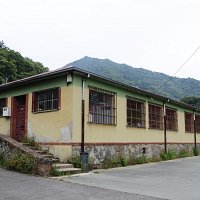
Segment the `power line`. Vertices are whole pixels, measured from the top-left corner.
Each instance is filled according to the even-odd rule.
[[[195,54],[200,48],[200,45],[192,54],[181,66],[175,73],[175,74],[168,79],[165,83],[158,88],[157,92],[162,88],[165,86],[166,86],[167,83],[180,71],[183,67]]]

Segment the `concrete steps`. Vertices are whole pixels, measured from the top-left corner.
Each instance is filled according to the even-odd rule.
[[[68,174],[73,174],[82,173],[82,169],[80,168],[74,168],[73,164],[56,163],[52,165],[54,166],[52,167],[55,167],[57,171],[61,174],[65,173]]]
[[[36,153],[41,155],[41,156],[46,158],[52,161],[52,168],[53,166],[55,171],[56,169],[56,171],[60,176],[64,175],[68,175],[82,173],[82,169],[80,168],[74,168],[74,165],[73,164],[65,163],[60,163],[59,158],[56,158],[46,150],[39,149],[34,147],[35,146],[30,146],[30,144],[28,143],[21,143],[25,146],[36,152]]]

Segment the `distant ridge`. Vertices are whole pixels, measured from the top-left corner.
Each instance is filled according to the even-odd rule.
[[[165,83],[171,76],[161,73],[155,72],[141,68],[134,68],[128,65],[124,64],[119,64],[112,61],[108,59],[104,59],[92,58],[87,56],[66,65],[65,67],[68,67],[70,65],[92,72],[96,74],[101,75],[114,80],[146,90],[175,99],[180,99],[187,96],[193,96],[200,97],[200,81],[190,78],[179,78],[175,77],[171,79],[165,87],[158,91],[159,87]]]

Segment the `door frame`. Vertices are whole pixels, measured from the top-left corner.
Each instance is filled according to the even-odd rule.
[[[23,137],[25,138],[27,137],[28,123],[28,103],[29,95],[27,94],[23,95],[20,95],[11,97],[11,110],[10,125],[10,135],[14,140],[15,138],[15,130],[16,126],[15,122],[16,110],[16,97],[25,96],[25,124],[24,133]]]

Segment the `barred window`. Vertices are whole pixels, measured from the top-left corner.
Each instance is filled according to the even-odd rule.
[[[149,128],[156,129],[163,129],[163,110],[161,106],[149,104]]]
[[[60,109],[60,88],[56,88],[52,89],[46,90],[35,92],[33,94],[32,110],[33,112],[46,111],[56,110]]]
[[[149,104],[149,128],[158,129],[163,129],[163,110],[161,106]]]
[[[99,124],[109,124],[113,125],[116,124],[116,93],[111,92],[106,90],[100,89],[94,87],[90,87],[89,90],[89,122]]]
[[[169,130],[176,131],[178,130],[177,121],[177,114],[176,110],[170,109],[171,108],[166,108],[166,129]]]
[[[127,99],[127,126],[132,127],[136,127],[140,128],[145,127],[145,107],[144,102],[137,101],[132,99]]]
[[[195,115],[195,119],[196,129],[196,133],[200,133],[200,115]]]
[[[189,113],[185,113],[185,132],[194,132],[194,127],[193,114]]]
[[[1,100],[0,98],[0,117],[3,116],[3,107],[6,107],[7,105],[6,98],[2,98]]]

